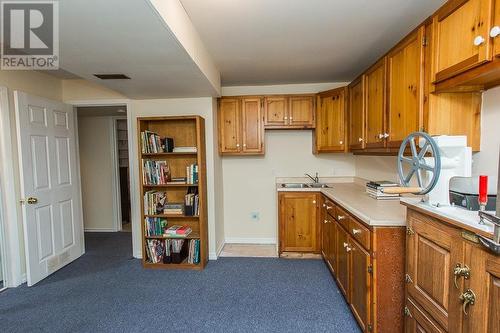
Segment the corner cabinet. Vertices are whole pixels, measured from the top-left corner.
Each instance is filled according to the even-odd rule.
[[[488,252],[478,244],[477,236],[471,231],[462,229],[451,220],[439,218],[408,206],[407,217],[406,256],[406,275],[405,332],[429,332],[482,333],[500,332],[500,257]],[[469,297],[473,302],[465,302]]]
[[[279,206],[279,252],[280,256],[284,252],[306,252],[319,253],[320,247],[319,207],[320,195],[318,192],[279,192],[278,196]]]
[[[346,140],[346,107],[347,89],[345,87],[323,92],[318,94],[316,106],[317,107],[316,116],[316,126],[313,136],[313,153],[340,152],[345,152],[347,147]]]
[[[245,97],[243,98],[221,98],[219,101],[218,118],[219,126],[219,153],[223,155],[259,155],[264,154],[264,134],[262,104],[262,99],[258,97]]]

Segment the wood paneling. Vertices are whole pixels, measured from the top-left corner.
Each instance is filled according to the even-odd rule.
[[[226,99],[221,99],[219,102],[219,149],[221,153],[238,153],[240,150],[240,100],[235,98],[228,98]]]
[[[489,32],[491,24],[492,0],[464,0],[460,1],[450,1],[439,10],[434,17],[434,81],[441,81],[478,65],[490,59],[490,43]],[[475,45],[474,40],[481,37],[485,40],[479,45]]]
[[[409,134],[415,131],[418,131],[421,125],[421,118],[423,103],[423,79],[424,75],[423,66],[423,53],[422,42],[424,34],[424,28],[422,27],[402,41],[399,45],[388,54],[387,59],[387,91],[388,95],[387,99],[388,133],[389,135],[387,145],[390,147],[399,147],[403,139]]]
[[[365,147],[365,104],[364,81],[364,76],[363,76],[349,84],[349,147],[351,150],[362,149]]]
[[[376,148],[385,146],[385,139],[384,134],[386,133],[385,124],[386,100],[385,102],[386,93],[386,58],[384,57],[367,71],[365,75],[366,85],[366,148]]]
[[[269,96],[264,98],[264,108],[265,116],[264,121],[265,127],[276,127],[285,126],[288,122],[288,105],[287,107],[288,99],[284,96]]]
[[[315,100],[315,95],[306,95],[304,96],[290,96],[288,102],[289,107],[288,118],[288,125],[296,127],[313,128],[315,125],[315,114],[314,110]]]
[[[314,153],[333,152],[345,152],[346,148],[346,132],[345,128],[346,120],[346,97],[347,91],[345,87],[318,94],[317,104],[316,127],[314,134]]]
[[[245,153],[263,153],[263,137],[264,133],[263,122],[263,117],[261,107],[261,98],[242,98],[242,151]]]
[[[288,251],[295,252],[319,252],[318,217],[319,203],[318,194],[313,192],[280,192],[278,197],[279,201],[279,213],[280,253]]]
[[[355,241],[350,241],[347,249],[350,253],[350,270],[349,283],[351,287],[350,290],[350,305],[353,313],[363,331],[367,331],[368,326],[371,322],[371,300],[372,276],[369,270],[371,267],[371,256],[365,249]]]

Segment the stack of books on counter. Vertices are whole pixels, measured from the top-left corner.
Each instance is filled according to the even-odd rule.
[[[174,225],[165,230],[165,236],[170,237],[186,238],[192,231],[191,227],[186,226]]]
[[[394,200],[399,199],[400,195],[398,194],[392,194],[384,193],[382,189],[392,187],[397,187],[400,185],[396,183],[389,181],[371,181],[367,183],[366,184],[366,193],[371,197],[380,200]]]

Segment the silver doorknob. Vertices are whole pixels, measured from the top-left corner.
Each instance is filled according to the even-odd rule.
[[[490,33],[490,37],[494,38],[500,35],[500,26],[495,26],[491,28]]]
[[[474,42],[473,42],[475,46],[479,46],[485,42],[485,38],[482,36],[477,36],[474,38]]]

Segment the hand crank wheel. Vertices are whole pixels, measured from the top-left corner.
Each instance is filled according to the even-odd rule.
[[[437,182],[440,174],[441,166],[441,158],[438,146],[429,134],[422,132],[414,132],[407,136],[403,141],[400,147],[398,155],[398,172],[402,185],[408,187],[415,176],[421,190],[418,194],[427,194],[433,189]],[[411,156],[404,156],[409,145]],[[433,160],[433,164],[427,162]],[[424,176],[428,176],[428,179],[424,179]],[[420,149],[416,148],[418,143]]]

